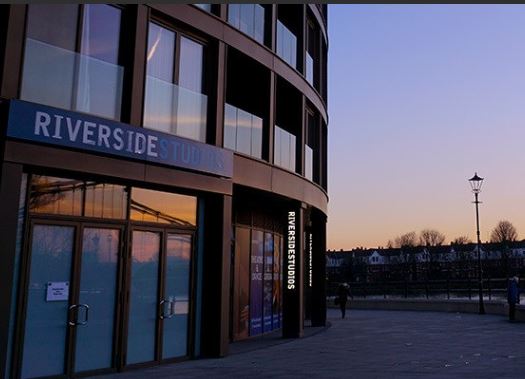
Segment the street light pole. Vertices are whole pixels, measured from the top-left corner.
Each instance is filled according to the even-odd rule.
[[[480,177],[476,173],[469,181],[471,185],[472,191],[475,197],[476,215],[477,248],[478,268],[479,296],[479,314],[485,314],[485,311],[483,297],[483,276],[481,258],[481,244],[480,237],[479,218],[479,214],[478,205],[479,203],[478,196],[481,191],[481,187],[484,179]]]

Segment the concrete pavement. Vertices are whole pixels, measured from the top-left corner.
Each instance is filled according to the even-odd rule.
[[[282,340],[271,336],[265,340],[250,342],[249,349],[233,347],[231,356],[220,359],[197,360],[100,377],[108,379],[169,378],[299,378],[305,377],[326,378],[480,378],[525,378],[525,323],[509,323],[503,316],[431,312],[364,310],[349,310],[345,320],[339,319],[339,311],[330,308],[328,315],[332,326],[306,338],[295,340]]]

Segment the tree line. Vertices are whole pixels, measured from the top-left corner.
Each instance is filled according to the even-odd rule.
[[[435,229],[423,229],[419,234],[413,231],[403,234],[387,241],[386,248],[402,248],[424,246],[442,246],[446,240],[446,236],[442,233]],[[518,240],[518,234],[516,229],[512,223],[506,220],[501,220],[491,232],[490,242],[504,244]],[[473,242],[466,236],[460,236],[451,240],[451,245],[465,245]]]

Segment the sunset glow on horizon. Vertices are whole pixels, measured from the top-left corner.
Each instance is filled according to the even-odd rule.
[[[525,5],[329,5],[329,178],[328,249],[386,246],[388,240],[409,232],[432,228],[446,235],[446,243],[465,235],[475,242],[476,234],[474,199],[468,181],[476,172],[485,179],[480,198],[480,226],[482,243],[488,241],[492,230],[500,220],[508,220],[517,228],[519,240],[525,238],[525,177],[522,173],[525,164]]]

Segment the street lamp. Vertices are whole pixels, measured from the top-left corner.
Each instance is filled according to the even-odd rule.
[[[484,304],[483,299],[483,281],[481,261],[481,246],[479,224],[479,217],[478,204],[480,203],[478,200],[478,195],[481,191],[482,184],[484,179],[479,177],[476,172],[473,177],[469,179],[470,184],[475,197],[476,213],[477,240],[478,269],[479,291],[479,314],[485,314]]]

